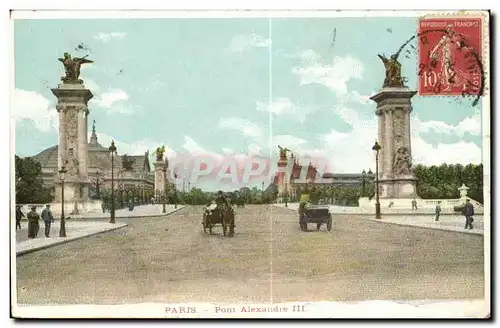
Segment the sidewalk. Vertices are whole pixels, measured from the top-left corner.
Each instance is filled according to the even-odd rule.
[[[375,216],[373,212],[370,213],[361,211],[358,207],[329,206],[332,215],[349,215],[358,217],[364,219],[375,221],[381,223],[386,223],[407,226],[458,232],[470,234],[484,235],[484,215],[478,215],[474,216],[474,229],[470,230],[464,230],[465,220],[463,216],[455,214],[446,214],[440,216],[440,221],[435,221],[435,214],[421,211],[415,211],[415,213],[388,213],[382,213],[382,219],[375,219]],[[297,211],[299,204],[297,203],[289,203],[287,208],[293,211]],[[284,204],[273,204],[277,207],[285,208]]]
[[[27,237],[27,224],[24,224],[24,228],[17,231],[16,234],[16,254],[17,256],[65,243],[93,235],[125,227],[127,224],[118,222],[114,224],[107,222],[96,222],[68,221],[66,223],[66,233],[67,237],[59,237],[60,222],[56,221],[51,225],[51,236],[47,238],[44,235],[44,225],[42,221],[40,224],[40,229],[36,238],[32,239]]]
[[[153,205],[144,205],[136,206],[133,211],[129,211],[128,208],[120,209],[115,211],[115,218],[119,219],[122,218],[147,217],[156,217],[168,215],[180,210],[186,206],[184,205],[178,205],[176,210],[175,205],[169,204],[166,205],[166,213],[163,213],[163,204],[155,204]],[[68,216],[73,220],[85,220],[90,219],[95,220],[106,219],[110,220],[110,212],[103,213],[102,210],[97,211],[89,212],[79,215],[75,215],[68,213],[65,215]],[[59,218],[55,215],[56,220]]]
[[[371,215],[375,212],[375,208],[368,208],[353,206],[346,206],[328,205],[332,214],[345,215]],[[435,210],[431,208],[418,208],[418,210],[405,209],[397,208],[392,208],[382,207],[381,210],[383,215],[409,215],[407,216],[416,215],[429,215],[431,216],[435,214]],[[458,213],[449,210],[441,212],[441,216],[456,215]],[[288,203],[288,208],[294,210],[298,210],[299,203]],[[285,208],[285,203],[280,203],[278,204],[272,204],[277,207]],[[483,216],[483,212],[476,214],[482,216]]]

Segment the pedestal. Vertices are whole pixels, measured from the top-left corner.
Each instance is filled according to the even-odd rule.
[[[56,108],[59,115],[58,165],[58,171],[63,165],[67,171],[65,175],[64,192],[64,198],[65,206],[71,204],[72,208],[89,200],[88,195],[89,178],[88,175],[88,154],[87,143],[88,117],[89,111],[87,106],[88,102],[93,96],[90,90],[86,89],[82,83],[65,83],[59,84],[57,88],[52,89],[53,94],[57,97],[57,103]],[[61,183],[56,175],[55,202],[61,202]]]
[[[162,194],[165,192],[166,180],[166,173],[163,171],[167,169],[166,164],[163,160],[164,159],[156,159],[158,160],[154,163],[155,169],[155,195]]]
[[[376,94],[370,98],[377,103],[378,129],[378,137],[381,148],[379,155],[379,191],[380,199],[393,200],[401,199],[406,203],[410,198],[410,209],[412,199],[417,198],[416,183],[418,179],[413,175],[412,165],[411,142],[410,114],[412,110],[411,99],[416,93],[416,91],[412,91],[405,87],[391,87],[382,89]]]

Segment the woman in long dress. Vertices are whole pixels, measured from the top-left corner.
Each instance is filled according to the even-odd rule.
[[[31,211],[27,214],[28,222],[28,237],[30,238],[36,238],[39,231],[39,223],[40,217],[38,213],[36,212],[36,208],[34,205],[32,208],[31,206]]]

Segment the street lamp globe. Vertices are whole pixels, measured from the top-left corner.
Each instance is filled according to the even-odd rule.
[[[66,171],[64,164],[62,167],[61,165],[61,169],[58,171],[60,178],[60,180],[63,181],[65,180],[65,174],[67,173],[67,169]]]
[[[115,143],[113,139],[112,142],[109,148],[109,150],[111,154],[112,155],[116,154],[117,150],[117,146],[116,148]]]

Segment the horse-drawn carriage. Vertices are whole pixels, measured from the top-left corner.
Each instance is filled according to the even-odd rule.
[[[207,233],[212,234],[212,228],[219,224],[222,226],[224,236],[228,235],[231,238],[234,234],[235,220],[235,215],[234,211],[232,207],[225,204],[210,204],[205,210],[202,223],[204,232]]]
[[[329,207],[325,205],[315,205],[307,204],[304,209],[304,215],[300,216],[299,223],[301,230],[306,231],[309,229],[307,227],[308,223],[315,223],[317,230],[320,230],[322,224],[326,224],[327,231],[331,231],[332,227],[332,217],[329,210]]]
[[[308,230],[308,223],[315,223],[318,231],[320,230],[322,224],[326,224],[327,230],[331,232],[332,226],[332,218],[331,214],[329,210],[329,206],[325,205],[317,204],[315,205],[311,204],[309,194],[305,193],[301,195],[300,203],[301,202],[300,206],[304,214],[300,215],[301,211],[299,207],[299,223],[301,230],[306,231]]]

